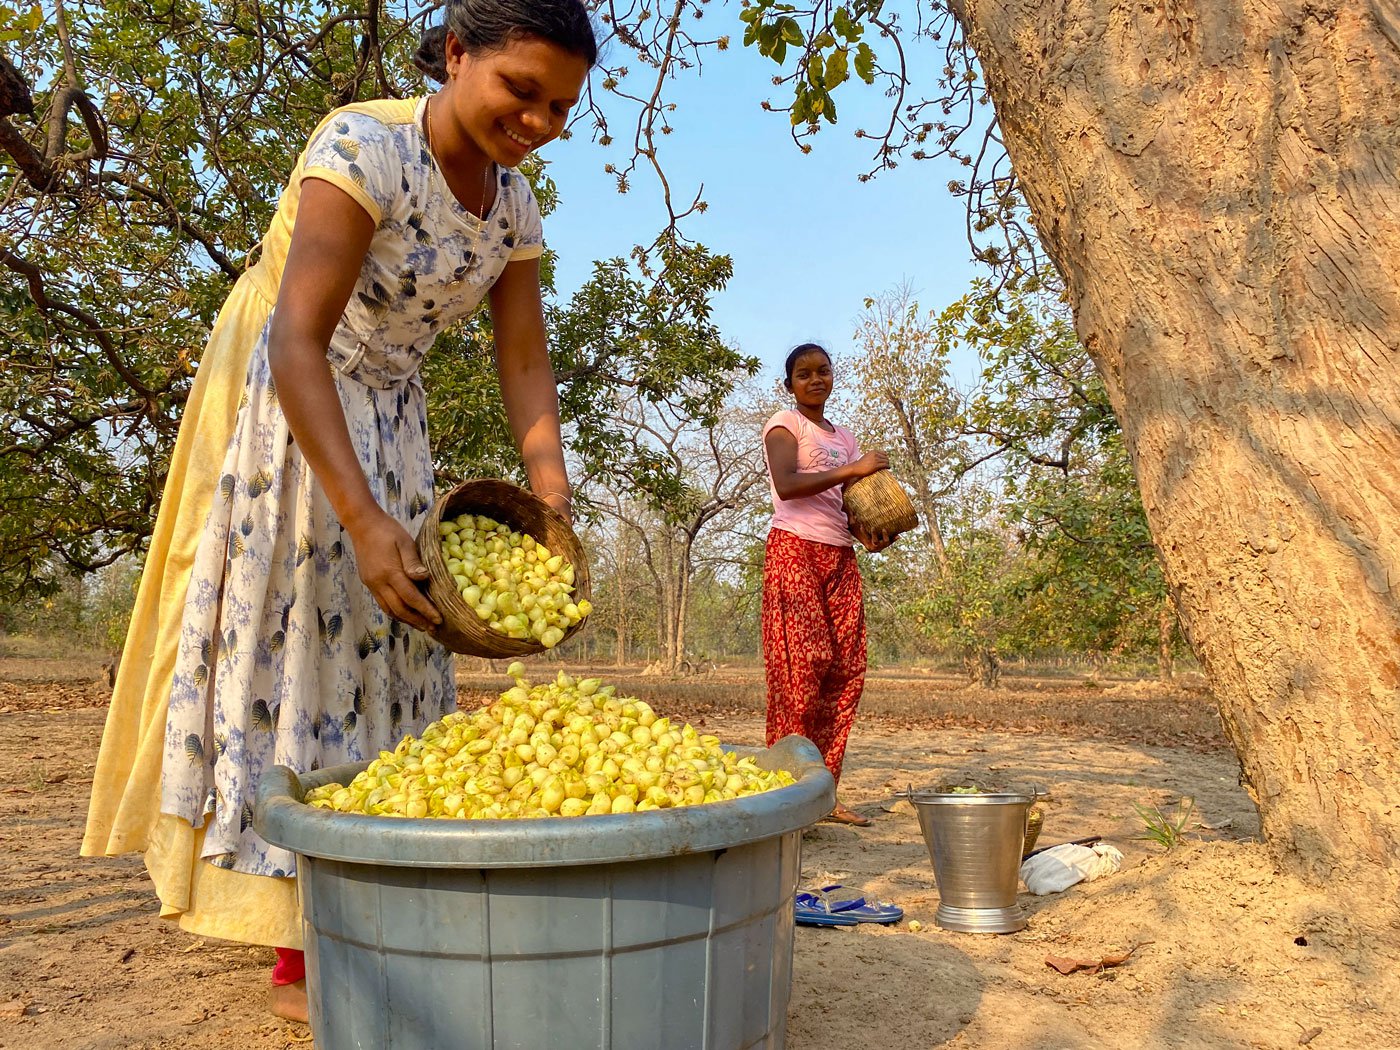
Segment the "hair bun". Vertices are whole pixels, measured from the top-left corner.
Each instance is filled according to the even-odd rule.
[[[445,83],[447,79],[445,45],[447,30],[443,24],[429,27],[423,34],[413,58],[414,65],[427,77],[439,83]]]

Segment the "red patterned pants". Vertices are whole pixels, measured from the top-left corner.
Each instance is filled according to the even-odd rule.
[[[861,582],[854,550],[808,541],[782,530],[772,529],[766,543],[762,607],[762,639],[767,681],[767,745],[795,732],[816,744],[833,776],[839,781],[846,745],[863,687],[866,668],[866,633]]]

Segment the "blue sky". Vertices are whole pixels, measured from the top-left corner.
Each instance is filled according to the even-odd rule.
[[[766,375],[775,376],[789,347],[809,339],[823,342],[838,354],[847,350],[864,300],[908,281],[923,308],[939,308],[962,295],[977,272],[969,257],[961,202],[952,199],[945,186],[963,171],[947,160],[907,161],[863,184],[857,176],[871,167],[872,142],[854,138],[855,128],[883,126],[882,93],[853,79],[835,94],[840,120],[811,139],[813,151],[805,156],[789,138],[787,115],[762,112],[759,101],[774,96],[771,78],[779,68],[752,49],[740,48],[737,30],[729,52],[709,51],[703,70],[683,71],[671,87],[673,134],[661,139],[661,157],[676,200],[688,203],[703,180],[709,211],[686,219],[685,232],[711,249],[734,257],[734,278],[715,302],[715,319],[727,339],[762,360]],[[662,224],[661,191],[649,167],[638,167],[630,193],[619,195],[604,163],[626,164],[635,117],[617,107],[609,115],[617,142],[606,149],[589,142],[582,125],[572,139],[550,144],[543,154],[559,187],[561,206],[546,220],[546,238],[560,256],[557,287],[567,297],[587,279],[593,259],[627,254],[634,243],[650,243]]]

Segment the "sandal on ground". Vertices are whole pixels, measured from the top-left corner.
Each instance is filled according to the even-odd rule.
[[[860,920],[856,917],[829,910],[824,900],[812,894],[798,893],[795,900],[795,920],[797,924],[803,925],[829,927],[846,926],[856,926]]]
[[[873,822],[870,818],[862,815],[846,807],[838,805],[831,813],[821,819],[822,821],[858,827],[867,827],[872,826]]]
[[[831,892],[843,888],[839,883],[811,892],[797,892],[795,900],[798,923],[810,925],[851,925],[863,922],[868,922],[886,925],[897,923],[902,920],[904,913],[900,906],[888,902],[878,901],[869,902],[863,897],[858,897],[838,900],[828,896]]]

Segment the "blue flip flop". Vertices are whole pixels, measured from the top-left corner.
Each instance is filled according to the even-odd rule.
[[[869,922],[885,925],[897,923],[903,919],[903,908],[891,903],[879,901],[869,903],[862,897],[834,900],[828,896],[829,892],[843,888],[839,883],[821,888],[817,893],[803,892],[796,893],[797,922],[812,925],[841,926]]]
[[[853,926],[859,924],[860,919],[829,909],[826,901],[812,894],[798,893],[795,899],[795,920],[797,924],[813,926],[832,927]]]

